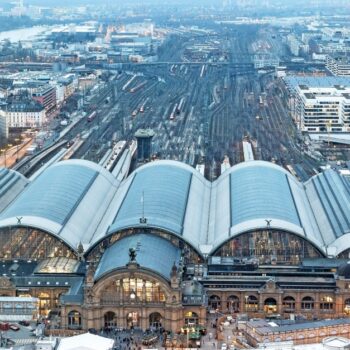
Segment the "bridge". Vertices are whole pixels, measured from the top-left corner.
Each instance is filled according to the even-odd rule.
[[[51,70],[53,67],[53,63],[41,62],[22,62],[12,61],[10,62],[0,62],[0,68],[4,69],[7,68],[23,70]]]

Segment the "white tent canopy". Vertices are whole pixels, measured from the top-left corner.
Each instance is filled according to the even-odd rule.
[[[83,334],[62,339],[57,350],[112,350],[114,344],[114,340],[99,336],[88,333]]]

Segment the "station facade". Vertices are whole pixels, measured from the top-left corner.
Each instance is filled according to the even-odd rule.
[[[195,170],[184,164],[172,161],[156,161],[140,167],[123,180],[116,179],[104,169],[88,161],[74,160],[55,163],[30,182],[11,170],[0,176],[0,252],[2,275],[0,279],[0,292],[1,296],[38,297],[40,316],[59,315],[59,327],[67,329],[83,329],[108,327],[137,328],[147,329],[161,327],[176,332],[186,325],[205,324],[208,313],[245,313],[251,316],[318,319],[343,317],[350,314],[350,268],[349,259],[350,239],[350,181],[333,170],[328,170],[302,183],[282,168],[268,162],[256,161],[239,164],[226,171],[215,181],[211,183]],[[0,313],[15,313],[20,311],[0,308]]]

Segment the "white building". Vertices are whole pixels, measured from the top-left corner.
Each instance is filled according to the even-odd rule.
[[[290,50],[293,56],[299,56],[300,51],[300,47],[302,44],[298,38],[295,35],[291,34],[287,36],[287,42]]]
[[[283,78],[290,91],[290,97],[289,101],[292,115],[299,127],[302,131],[317,132],[350,132],[350,79],[337,77],[290,77]]]
[[[326,60],[326,67],[333,75],[340,76],[350,76],[350,56],[346,55],[327,55]]]
[[[8,127],[18,128],[18,127],[22,128],[41,127],[46,120],[46,116],[45,109],[42,105],[34,101],[26,102],[16,101],[7,105],[6,109],[3,109],[3,112],[6,116]]]

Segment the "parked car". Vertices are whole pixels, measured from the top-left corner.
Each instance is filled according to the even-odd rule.
[[[19,331],[20,329],[20,327],[16,324],[10,324],[9,328],[14,331]]]

